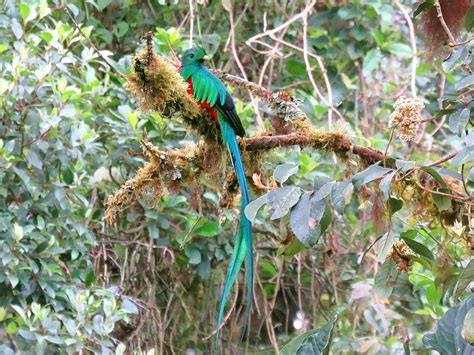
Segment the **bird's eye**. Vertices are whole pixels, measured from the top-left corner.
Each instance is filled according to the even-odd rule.
[[[189,56],[190,58],[194,58],[194,54],[190,54]]]

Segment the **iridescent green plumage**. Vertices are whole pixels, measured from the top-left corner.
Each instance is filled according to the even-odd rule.
[[[249,202],[248,190],[244,168],[236,135],[245,136],[245,131],[238,116],[232,99],[221,80],[210,71],[205,64],[206,54],[202,48],[193,48],[183,53],[181,73],[182,77],[192,85],[194,98],[201,106],[213,109],[219,123],[223,141],[229,150],[241,192],[240,224],[236,236],[234,248],[225,281],[218,312],[216,341],[219,337],[219,330],[223,317],[225,304],[245,258],[247,271],[247,299],[245,325],[243,331],[245,331],[250,315],[253,290],[253,262],[252,229],[250,221],[245,217],[244,210]]]

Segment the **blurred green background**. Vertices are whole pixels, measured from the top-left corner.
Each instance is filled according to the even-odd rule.
[[[386,151],[400,161],[413,161],[418,166],[433,162],[454,150],[465,152],[457,161],[445,163],[441,180],[465,194],[473,190],[472,147],[472,41],[453,48],[426,32],[427,12],[413,18],[417,45],[416,88],[426,107],[423,116],[434,119],[422,125],[414,142],[403,143],[395,136],[390,144],[389,120],[395,100],[401,95],[411,96],[412,48],[408,24],[398,4],[390,1],[322,1],[307,9],[307,29],[301,15],[309,1],[122,1],[100,0],[74,1],[0,1],[0,353],[198,354],[211,352],[217,305],[239,213],[218,206],[222,187],[203,180],[199,196],[191,195],[186,187],[155,200],[151,191],[128,208],[117,223],[109,227],[102,219],[106,199],[144,163],[139,141],[146,136],[161,149],[170,149],[197,138],[177,117],[162,117],[152,112],[140,112],[136,101],[124,87],[125,82],[104,62],[105,57],[120,73],[129,74],[132,56],[145,47],[141,35],[152,30],[155,52],[170,58],[169,43],[179,55],[192,42],[206,48],[211,57],[211,66],[248,79],[272,90],[287,90],[302,101],[301,107],[317,128],[344,130],[355,144]],[[321,327],[337,313],[339,319],[312,339],[327,339],[332,328],[332,353],[408,353],[430,353],[421,338],[448,309],[467,297],[474,272],[472,256],[472,198],[460,203],[449,198],[433,202],[431,195],[412,197],[418,192],[393,185],[388,203],[378,183],[353,185],[350,178],[367,167],[355,156],[343,161],[323,150],[279,148],[265,154],[260,174],[263,182],[270,185],[274,169],[281,164],[294,168],[285,184],[310,191],[329,181],[338,182],[339,190],[333,190],[328,228],[315,246],[305,247],[292,230],[289,215],[273,221],[264,207],[254,223],[257,273],[251,327],[242,345],[245,352],[286,350],[282,346],[301,334]],[[273,110],[241,88],[233,91],[239,115],[249,133],[272,129]],[[377,248],[367,248],[388,230],[394,241],[404,240],[417,256],[408,258],[406,270],[400,271],[400,260],[377,260]],[[233,311],[223,329],[222,351],[235,353],[243,317],[243,284],[230,298]],[[469,7],[449,24],[459,42],[469,39],[474,12]],[[97,55],[86,38],[77,30],[66,8],[102,56]],[[275,27],[276,31],[249,43],[249,39]],[[323,98],[316,94],[307,72],[308,67]],[[414,2],[399,5],[413,16]],[[415,173],[410,178],[425,184],[427,178]],[[308,58],[302,52],[305,33]],[[327,110],[330,100],[338,112]],[[427,172],[439,182],[436,172]]]

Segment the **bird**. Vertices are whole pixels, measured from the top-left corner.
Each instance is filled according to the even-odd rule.
[[[244,211],[249,202],[249,192],[242,157],[237,138],[245,136],[245,130],[237,113],[233,99],[222,82],[207,66],[208,56],[202,47],[194,47],[185,51],[181,57],[181,66],[180,73],[183,79],[189,84],[188,93],[192,94],[197,103],[202,107],[210,111],[219,127],[223,142],[228,150],[237,179],[241,194],[240,219],[235,238],[234,248],[228,268],[218,309],[215,342],[217,348],[225,305],[235,281],[245,259],[246,269],[247,297],[244,324],[242,328],[241,342],[249,322],[252,302],[254,269],[253,258],[252,233],[252,225],[245,215]]]

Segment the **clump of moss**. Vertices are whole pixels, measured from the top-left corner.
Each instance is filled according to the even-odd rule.
[[[126,86],[139,101],[142,110],[152,110],[161,115],[169,117],[178,112],[187,117],[194,118],[200,114],[200,109],[192,97],[187,92],[187,84],[182,79],[176,67],[166,59],[148,51],[142,51],[133,58],[132,73],[127,77],[128,81]]]
[[[184,122],[190,126],[202,136],[215,140],[219,139],[219,135],[215,123],[207,112],[199,107],[192,96],[187,92],[188,88],[188,84],[184,82],[178,71],[178,67],[166,58],[160,56],[149,50],[144,50],[133,57],[132,72],[128,75],[126,87],[140,102],[140,108],[145,111],[151,110],[165,117],[171,117],[176,114],[180,115]]]
[[[106,203],[106,210],[104,216],[106,223],[111,224],[115,222],[118,215],[149,188],[153,188],[156,199],[170,191],[177,191],[183,183],[187,186],[191,186],[195,184],[197,178],[201,176],[213,178],[219,177],[225,163],[226,155],[221,154],[221,150],[217,148],[217,144],[202,143],[198,144],[191,144],[183,148],[163,151],[156,147],[150,141],[142,141],[143,154],[149,161],[143,167],[139,169],[134,177],[126,181],[114,195],[110,197]]]

